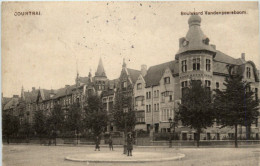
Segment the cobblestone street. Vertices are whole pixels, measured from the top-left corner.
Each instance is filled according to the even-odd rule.
[[[64,160],[66,156],[74,155],[78,154],[81,155],[85,153],[87,155],[93,155],[93,153],[97,153],[115,156],[110,154],[121,152],[124,150],[120,147],[116,147],[114,152],[109,151],[107,147],[101,147],[101,151],[94,151],[94,146],[55,146],[25,145],[3,145],[3,166],[71,166],[95,165],[99,166],[104,165],[114,166],[127,165],[133,165],[133,163],[102,163],[76,162]],[[149,154],[154,153],[164,154],[168,156],[171,154],[181,153],[186,155],[185,157],[179,160],[173,161],[158,162],[138,163],[134,163],[134,165],[157,165],[167,165],[190,166],[200,166],[204,165],[219,166],[258,166],[260,163],[260,147],[238,148],[239,149],[231,148],[180,148],[182,149],[155,147],[138,147],[134,148],[133,155],[137,152],[145,157],[146,153],[149,159]],[[117,155],[119,159],[126,156]],[[100,160],[102,157],[100,154]]]

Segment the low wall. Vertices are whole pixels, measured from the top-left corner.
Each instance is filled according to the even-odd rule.
[[[30,140],[26,139],[22,139],[12,138],[8,141],[11,143],[21,143],[36,144],[47,145],[51,141],[52,145],[54,142],[54,140],[50,140],[47,138],[30,138]],[[135,145],[140,146],[169,146],[169,141],[151,141],[151,137],[146,137],[144,138],[137,138],[135,141]],[[89,140],[82,138],[78,139],[74,138],[56,138],[56,143],[59,144],[70,144],[93,145],[95,144],[93,140]],[[234,140],[201,140],[200,142],[200,146],[233,146],[234,144]],[[192,140],[193,141],[185,141],[181,140],[179,141],[172,141],[172,146],[197,146],[197,145],[196,141]],[[260,145],[260,140],[238,140],[238,145]],[[120,137],[116,138],[113,138],[113,144],[116,145],[123,145],[124,143],[124,138]],[[106,144],[104,140],[101,140],[101,144]],[[7,143],[6,139],[3,139],[3,143]]]
[[[199,146],[226,146],[230,145],[230,146],[234,145],[235,141],[233,140],[219,140],[213,141],[215,140],[207,141],[201,140],[199,144],[201,145]],[[172,141],[172,146],[197,146],[197,142],[195,141]],[[238,145],[255,145],[259,144],[260,146],[260,140],[238,140]],[[169,146],[169,141],[150,141],[150,145],[153,146]]]

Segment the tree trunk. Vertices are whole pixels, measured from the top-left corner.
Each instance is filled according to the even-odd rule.
[[[237,123],[235,126],[235,148],[239,147],[238,146],[237,137]]]
[[[200,139],[200,133],[201,133],[200,129],[197,129],[197,139],[196,137],[197,141],[197,147],[199,147]]]

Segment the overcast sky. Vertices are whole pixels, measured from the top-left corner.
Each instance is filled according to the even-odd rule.
[[[14,94],[20,94],[22,84],[26,91],[31,90],[32,87],[48,89],[55,89],[63,87],[67,84],[71,85],[75,83],[77,61],[80,76],[87,76],[91,68],[93,76],[96,70],[99,58],[103,59],[104,68],[109,79],[113,79],[119,77],[122,65],[123,58],[126,58],[128,68],[140,69],[141,64],[146,64],[148,67],[154,65],[173,60],[178,50],[178,42],[180,37],[185,37],[188,30],[188,20],[189,16],[181,16],[181,11],[187,12],[192,11],[247,11],[246,15],[201,15],[202,20],[201,27],[205,35],[209,37],[211,44],[215,44],[217,49],[235,58],[239,58],[242,52],[246,53],[246,60],[253,60],[259,69],[259,29],[258,6],[257,2],[44,2],[4,2],[2,5],[2,91],[5,96],[11,96]],[[24,11],[40,11],[41,16],[14,16],[14,12],[22,12]]]

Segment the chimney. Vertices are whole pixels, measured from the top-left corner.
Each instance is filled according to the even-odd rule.
[[[245,53],[241,53],[241,59],[245,60]]]
[[[144,78],[147,73],[147,65],[143,64],[142,66],[141,64],[141,73]]]
[[[35,87],[32,87],[32,91],[35,91]]]
[[[214,49],[216,50],[216,45],[211,44],[210,46]]]

